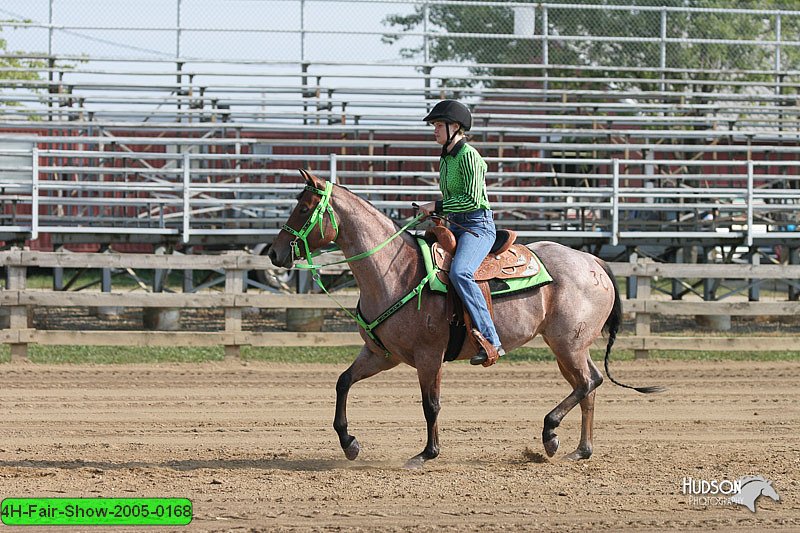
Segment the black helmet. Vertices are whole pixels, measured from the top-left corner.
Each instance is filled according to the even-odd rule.
[[[457,123],[461,125],[465,131],[469,131],[472,126],[472,116],[468,108],[463,104],[454,100],[443,100],[435,105],[431,112],[422,120],[429,123],[436,121],[442,121],[448,123]]]

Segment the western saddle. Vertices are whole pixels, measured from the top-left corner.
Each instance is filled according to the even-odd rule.
[[[538,272],[538,263],[531,252],[525,245],[515,244],[517,234],[512,230],[497,230],[495,241],[489,253],[475,272],[475,279],[486,300],[490,315],[494,318],[491,293],[489,287],[489,279],[505,279],[532,276]],[[438,221],[436,225],[426,230],[425,237],[430,241],[435,241],[432,247],[432,258],[439,271],[437,276],[443,284],[450,286],[449,274],[451,262],[456,249],[456,238],[450,229]],[[447,312],[451,322],[458,321],[463,317],[463,323],[471,334],[468,337],[477,350],[482,347],[489,357],[483,366],[490,366],[496,362],[499,356],[496,349],[478,330],[473,328],[471,318],[454,291],[448,290],[448,301]]]

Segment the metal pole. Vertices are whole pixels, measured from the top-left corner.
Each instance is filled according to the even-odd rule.
[[[616,246],[619,242],[619,159],[612,159],[612,170],[613,174],[612,181],[612,196],[611,200],[612,208],[612,226],[611,245]]]
[[[183,240],[184,244],[188,244],[190,237],[191,189],[190,153],[184,153],[182,158],[183,164]]]
[[[176,41],[176,58],[181,58],[181,35],[182,34],[181,27],[181,18],[182,0],[177,0],[177,18]]]
[[[301,62],[305,62],[305,0],[301,0],[300,5],[300,56]]]
[[[775,38],[776,42],[774,68],[775,66],[775,79],[776,83],[775,90],[775,94],[781,94],[781,85],[780,87],[781,75],[780,73],[782,64],[781,59],[781,47],[780,43],[782,30],[781,29],[781,15],[777,13],[775,24]]]
[[[429,40],[428,36],[429,16],[429,5],[427,1],[423,4],[423,31],[424,35],[423,40],[423,61],[426,65],[429,61]]]
[[[337,154],[332,151],[329,155],[330,179],[331,182],[335,184],[337,183]]]
[[[751,248],[753,244],[753,197],[754,175],[754,166],[752,160],[747,160],[747,181],[746,204],[747,231],[746,240],[746,245]]]
[[[31,208],[32,212],[31,221],[31,240],[35,240],[38,239],[39,224],[39,181],[38,177],[39,171],[39,154],[38,149],[35,145],[32,149],[32,158],[31,191]]]
[[[752,302],[756,302],[760,300],[760,279],[748,279],[747,281],[749,285],[748,292],[748,301]],[[751,259],[751,265],[757,267],[760,263],[760,256],[757,247],[750,247]]]
[[[546,5],[542,5],[542,63],[547,67],[549,64],[548,35],[548,10]],[[548,69],[545,68],[544,75],[544,92],[547,93],[549,84],[548,79]]]
[[[54,33],[53,24],[53,6],[54,0],[49,0],[49,16],[48,20],[49,24],[48,31],[48,56],[52,56],[53,52],[53,37]]]
[[[660,70],[661,68],[660,76],[662,80],[660,87],[661,92],[666,91],[664,80],[665,76],[666,60],[666,49],[667,27],[667,13],[666,9],[662,7],[661,16],[661,29],[660,58]]]
[[[54,0],[49,0],[49,12],[48,43],[48,81],[53,82],[54,78],[54,70],[55,62],[53,58],[53,37],[54,33],[53,26],[53,6]],[[52,98],[48,98],[47,108],[48,106],[48,121],[53,121],[54,119],[52,110],[54,105]],[[48,88],[52,91],[52,85]]]

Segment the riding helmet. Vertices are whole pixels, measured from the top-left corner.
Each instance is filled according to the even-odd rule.
[[[468,108],[463,104],[454,100],[443,100],[436,104],[429,114],[422,120],[425,122],[443,121],[447,123],[459,123],[465,131],[469,131],[472,126],[472,116]]]

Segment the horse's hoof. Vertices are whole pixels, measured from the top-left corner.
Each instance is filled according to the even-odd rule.
[[[577,449],[573,452],[565,456],[564,459],[572,461],[585,460],[590,458],[593,452],[585,450]]]
[[[343,449],[345,455],[348,460],[355,460],[359,454],[360,450],[360,446],[356,439],[354,437],[351,442],[347,447]]]
[[[547,441],[543,443],[545,451],[548,457],[553,457],[557,451],[559,447],[559,442],[558,438],[554,436],[554,437]]]
[[[419,469],[423,467],[425,460],[420,454],[410,459],[405,463],[404,468],[407,469]]]

